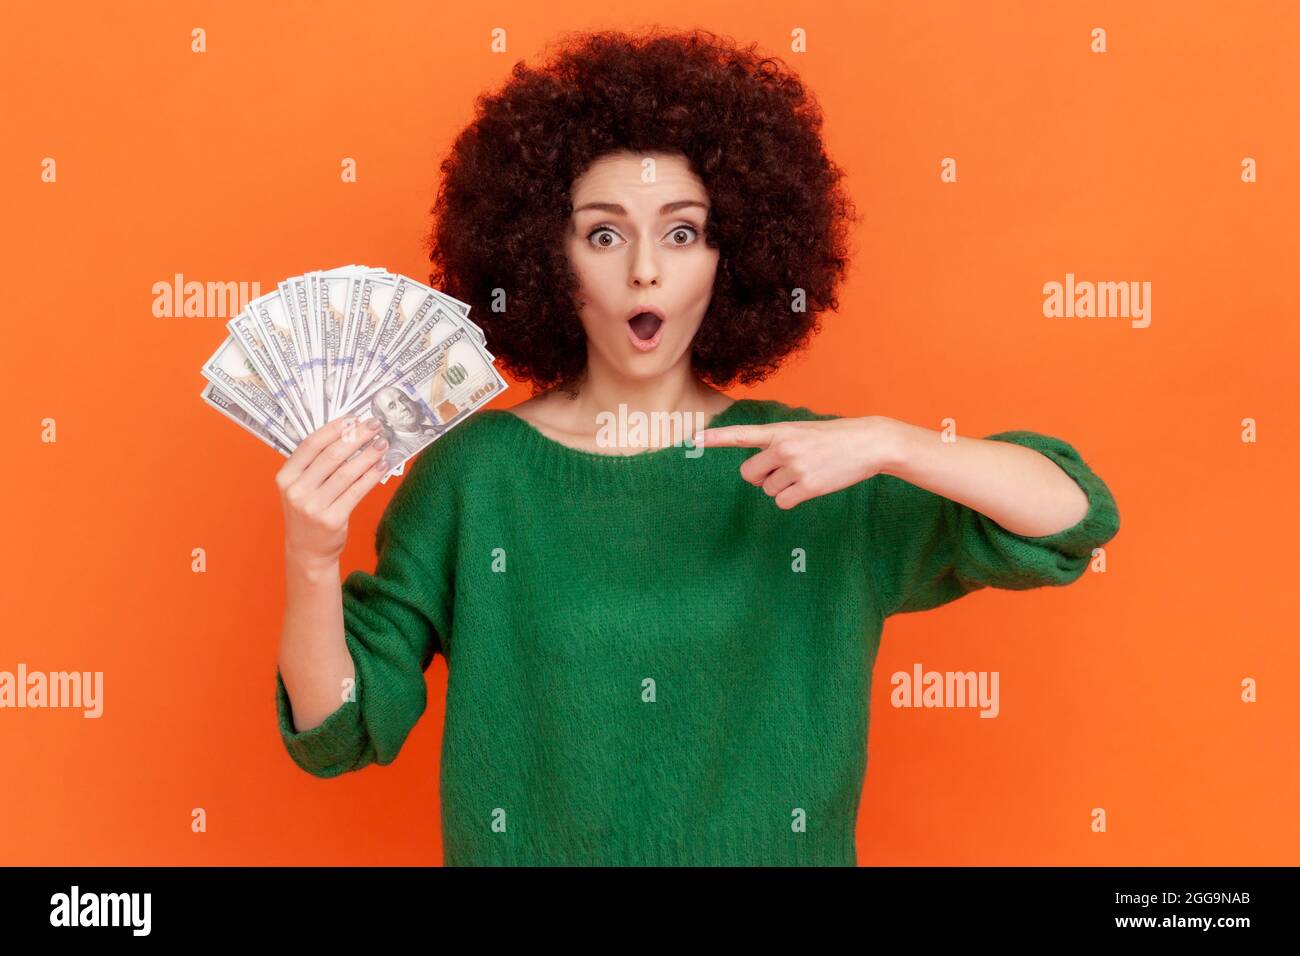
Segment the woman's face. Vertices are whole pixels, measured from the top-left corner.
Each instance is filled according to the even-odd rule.
[[[579,315],[588,339],[589,361],[598,359],[629,378],[651,378],[661,374],[687,354],[710,301],[720,251],[705,245],[704,230],[709,204],[707,192],[682,155],[618,152],[600,158],[575,181],[571,189],[572,215],[565,250],[579,280]],[[661,323],[645,318],[629,321],[636,312],[652,306],[662,314]]]

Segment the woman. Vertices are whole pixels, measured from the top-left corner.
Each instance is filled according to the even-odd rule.
[[[886,616],[940,605],[983,586],[1017,589],[1073,582],[1119,526],[1111,493],[1065,441],[1024,431],[957,440],[883,416],[844,418],[774,401],[732,400],[719,387],[762,379],[809,339],[819,313],[834,307],[852,209],[823,150],[812,96],[780,65],[706,33],[580,36],[542,70],[517,67],[503,90],[486,99],[444,163],[431,246],[434,285],[471,304],[495,356],[537,394],[512,409],[483,410],[416,456],[376,530],[377,569],[338,578],[349,513],[385,471],[380,443],[340,419],[304,440],[277,475],[286,515],[287,605],[276,682],[281,735],[295,762],[321,778],[392,761],[426,706],[425,669],[440,651],[450,668],[440,777],[446,864],[855,864],[854,825],[865,772],[871,671]],[[692,423],[687,444],[635,426],[658,413]]]

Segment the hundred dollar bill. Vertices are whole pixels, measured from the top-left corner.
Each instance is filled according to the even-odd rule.
[[[395,380],[383,379],[371,393],[358,396],[346,410],[362,423],[373,417],[381,421],[381,434],[389,443],[382,457],[388,469],[381,482],[385,483],[398,467],[508,387],[469,330],[461,327],[424,353],[411,368]]]
[[[295,276],[277,284],[276,290],[249,303],[244,312],[227,322],[228,338],[202,368],[208,383],[200,398],[283,454],[291,455],[303,439],[315,429],[345,413],[352,414],[386,387],[388,401],[401,394],[409,402],[424,401],[436,421],[448,417],[447,395],[483,391],[471,401],[470,412],[506,387],[491,367],[496,359],[486,348],[483,330],[468,318],[470,305],[415,280],[360,263]],[[440,357],[445,366],[420,383],[407,376]],[[399,459],[382,480],[404,473],[406,459],[389,450],[390,457]],[[411,437],[397,433],[397,446]],[[393,419],[402,417],[393,405]]]
[[[302,377],[303,362],[298,352],[297,337],[289,308],[282,292],[278,290],[248,302],[246,310],[254,320],[273,366],[277,382],[281,383],[289,400],[285,405],[304,434],[310,433],[310,422],[305,405],[305,388]]]
[[[200,394],[201,399],[225,416],[239,425],[284,456],[289,457],[297,446],[286,446],[271,432],[263,427],[236,402],[217,383],[209,381]],[[404,461],[393,474],[400,475],[404,473]]]
[[[435,346],[464,326],[435,299],[429,298],[422,306],[420,312],[412,320],[410,332],[404,336],[400,350],[391,355],[375,355],[376,373],[370,386],[364,390],[367,395],[373,391],[373,385],[382,379],[391,381],[401,377]],[[494,356],[484,348],[478,347],[488,363],[494,362]]]
[[[347,316],[343,349],[344,353],[351,356],[353,362],[348,381],[340,384],[343,392],[339,407],[347,409],[354,403],[361,375],[368,363],[372,352],[375,334],[396,288],[397,277],[387,274],[380,276],[363,276],[356,309]]]
[[[469,319],[470,305],[416,280],[408,280],[427,293],[435,296],[446,305],[450,306],[459,316],[461,320],[473,333],[481,345],[485,344],[485,336],[481,328]]]
[[[359,359],[359,365],[354,371],[353,394],[360,394],[373,379],[376,356],[385,354],[405,330],[413,313],[419,306],[416,300],[419,296],[412,281],[404,276],[396,276],[394,283],[392,295],[374,333],[372,345]]]
[[[320,281],[317,309],[323,360],[322,372],[326,422],[335,419],[338,402],[338,381],[342,369],[350,370],[351,356],[341,356],[346,317],[351,306],[355,304],[354,297],[361,277],[365,275],[384,275],[387,270],[359,265],[349,265],[319,272]]]
[[[411,327],[410,317],[430,295],[451,308],[462,323],[471,329],[480,344],[486,343],[482,329],[468,319],[470,305],[409,278],[381,271],[373,283],[364,284],[360,292],[360,301],[354,310],[345,313],[345,332],[341,348],[345,356],[343,361],[352,363],[347,379],[338,383],[345,395],[335,403],[340,408],[376,382],[375,358],[384,349],[390,354],[402,346],[401,340]]]
[[[294,354],[297,360],[296,366],[291,369],[299,386],[299,400],[305,411],[308,407],[307,396],[310,390],[310,335],[303,329],[303,322],[298,313],[293,277],[278,283],[276,292],[284,318],[288,325],[294,345]]]
[[[271,397],[271,393],[251,362],[233,337],[228,336],[203,366],[201,370],[205,378],[217,384],[257,422],[288,447],[293,447],[305,437],[292,420],[288,412]]]
[[[331,418],[336,417],[342,405],[355,363],[355,356],[348,348],[347,340],[351,325],[351,317],[358,308],[362,286],[362,276],[352,276],[347,280],[342,307],[341,323],[337,350],[332,359],[330,373],[327,380],[332,382],[328,396]]]
[[[319,305],[323,347],[324,371],[323,391],[326,405],[325,414],[327,421],[331,420],[336,403],[335,395],[340,367],[339,358],[345,311],[348,306],[349,291],[357,282],[352,276],[327,274],[321,280]]]
[[[320,424],[324,423],[324,400],[323,393],[324,365],[323,361],[324,345],[321,335],[323,328],[320,318],[319,291],[319,273],[313,271],[301,277],[306,290],[306,324],[310,326],[311,346],[311,363],[313,382],[313,390],[309,400],[314,420]]]
[[[310,300],[309,275],[292,277],[287,283],[292,295],[291,306],[297,321],[296,332],[300,362],[305,363],[304,372],[302,376],[305,404],[311,420],[311,431],[324,424],[322,390],[320,368],[319,327],[314,318]]]
[[[386,274],[386,270],[356,265],[351,265],[311,273],[310,296],[312,318],[316,328],[319,354],[315,359],[321,388],[320,404],[323,423],[333,419],[336,405],[335,392],[339,367],[338,359],[342,344],[350,285],[362,276]]]
[[[272,351],[249,307],[226,323],[229,333],[249,360],[272,398],[279,405],[292,413],[296,384],[291,376],[280,374],[272,356]],[[300,431],[303,427],[301,420],[294,416]]]
[[[388,373],[396,355],[407,349],[413,339],[423,336],[428,344],[432,345],[459,327],[466,326],[463,317],[444,307],[443,299],[424,287],[404,277],[398,277],[392,300],[376,335],[376,341],[368,367],[362,370],[353,394],[367,392],[380,377]],[[429,326],[424,322],[429,316],[438,321],[432,339],[428,340]],[[412,357],[407,353],[407,362]]]
[[[282,444],[271,431],[261,425],[256,421],[216,383],[209,381],[200,394],[202,400],[273,448],[281,454],[287,457],[292,453],[292,448]]]

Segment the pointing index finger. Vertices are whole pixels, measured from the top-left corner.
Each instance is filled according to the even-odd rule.
[[[772,439],[772,428],[768,425],[732,425],[704,429],[696,434],[696,445],[700,447],[704,446],[717,447],[766,447]]]

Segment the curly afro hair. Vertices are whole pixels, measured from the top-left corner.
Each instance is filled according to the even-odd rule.
[[[579,282],[567,259],[563,238],[571,220],[571,185],[595,159],[616,150],[683,154],[711,197],[704,241],[720,251],[712,299],[691,347],[691,368],[700,379],[720,388],[763,380],[819,330],[818,313],[839,309],[835,291],[848,266],[847,237],[856,212],[841,183],[844,174],[824,153],[821,110],[813,95],[782,62],[705,30],[665,34],[656,29],[639,35],[610,31],[564,35],[552,61],[538,70],[517,62],[501,90],[477,97],[474,121],[461,132],[440,168],[443,176],[432,212],[436,221],[426,247],[433,266],[429,284],[468,303],[501,365],[518,380],[533,382],[534,393],[555,387],[574,395],[587,365],[586,337],[576,308]]]

